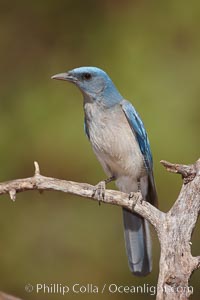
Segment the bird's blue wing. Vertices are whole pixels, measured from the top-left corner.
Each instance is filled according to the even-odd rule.
[[[139,115],[131,103],[125,100],[124,99],[121,103],[122,108],[128,121],[131,128],[138,142],[139,146],[144,158],[145,165],[147,169],[147,170],[151,172],[153,168],[153,163],[151,151],[149,142],[147,134],[143,123]]]

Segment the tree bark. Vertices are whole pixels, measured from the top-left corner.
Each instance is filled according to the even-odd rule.
[[[193,271],[199,267],[200,261],[200,257],[193,257],[191,253],[191,236],[197,220],[200,209],[200,159],[194,165],[188,166],[170,164],[166,162],[162,162],[167,169],[172,172],[181,174],[183,178],[183,185],[177,200],[169,211],[165,215],[162,223],[159,227],[159,231],[158,235],[161,247],[160,264],[160,270],[158,282],[157,300],[166,299],[174,300],[175,299],[188,299],[192,291],[188,284]]]
[[[143,200],[141,192],[134,193],[130,195],[119,191],[109,190],[105,189],[105,195],[101,202],[121,206],[137,213],[148,220],[153,226],[157,233],[161,245],[160,268],[157,289],[157,300],[175,300],[179,299],[183,300],[188,299],[193,290],[189,287],[189,280],[194,270],[200,267],[200,257],[193,257],[191,253],[191,238],[198,216],[200,209],[200,158],[195,164],[187,166],[187,165],[172,164],[165,161],[161,161],[168,171],[175,173],[181,174],[183,179],[183,185],[177,200],[169,211],[165,213]],[[0,195],[8,193],[13,201],[16,199],[16,193],[31,190],[54,190],[78,195],[85,198],[89,198],[93,200],[98,200],[98,196],[95,192],[97,187],[84,183],[80,183],[42,176],[40,173],[38,162],[35,162],[35,173],[33,177],[18,179],[6,182],[0,183]]]

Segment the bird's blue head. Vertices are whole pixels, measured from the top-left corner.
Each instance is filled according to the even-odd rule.
[[[110,107],[120,102],[123,98],[118,91],[109,76],[102,70],[98,68],[94,67],[80,67],[69,71],[65,73],[62,73],[52,76],[52,79],[63,80],[71,82],[75,84],[81,91],[84,97],[84,102],[97,102],[102,104],[107,107]]]

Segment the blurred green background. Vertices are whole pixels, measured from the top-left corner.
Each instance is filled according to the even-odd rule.
[[[162,159],[182,163],[192,163],[199,157],[200,95],[200,1],[159,0],[147,1],[140,0],[128,1],[107,0],[95,1],[90,0],[6,1],[0,0],[0,148],[1,181],[30,176],[34,173],[33,161],[38,160],[43,175],[94,184],[105,178],[104,174],[92,151],[83,130],[82,96],[76,87],[70,84],[50,80],[51,75],[84,65],[94,65],[106,70],[124,97],[132,102],[143,119],[149,135],[154,159],[155,175],[160,202],[160,209],[167,211],[176,199],[181,186],[181,179],[177,176],[166,172],[159,162]],[[25,284],[47,283],[60,283],[68,285],[93,283],[101,288],[104,283],[114,283],[122,285],[155,285],[158,277],[159,246],[155,233],[152,231],[153,239],[154,264],[152,274],[145,278],[137,278],[132,276],[128,269],[124,246],[121,208],[104,205],[98,207],[98,203],[56,192],[46,192],[41,195],[36,192],[28,192],[17,195],[16,203],[10,202],[8,195],[0,198],[0,290],[7,292],[25,299],[63,299],[62,295],[27,293],[24,289]],[[75,296],[81,299],[91,299],[95,297],[106,299],[144,299],[155,298],[147,294],[106,294],[68,294],[65,298],[70,299]],[[200,299],[199,271],[195,271],[190,284],[194,287],[193,299]],[[193,237],[192,251],[195,256],[200,254],[199,232],[200,228],[196,228]]]

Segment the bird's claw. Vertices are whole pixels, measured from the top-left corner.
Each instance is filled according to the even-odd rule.
[[[106,184],[105,181],[102,181],[98,183],[94,188],[93,195],[91,196],[96,197],[97,197],[97,199],[100,206],[101,202],[102,200],[103,202],[105,195]]]

